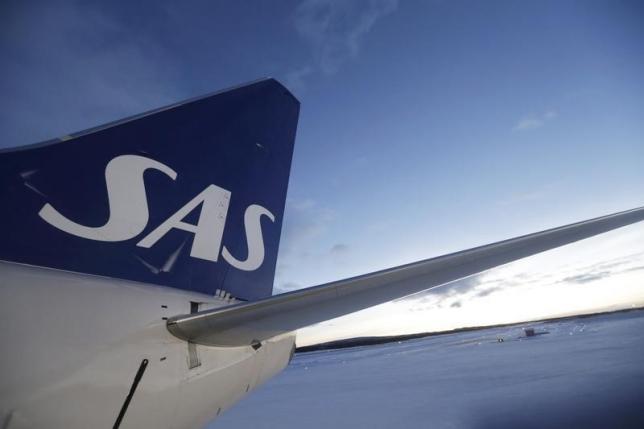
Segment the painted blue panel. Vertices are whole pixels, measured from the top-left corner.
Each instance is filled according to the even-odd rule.
[[[79,272],[133,280],[210,294],[221,288],[242,299],[253,300],[271,296],[299,108],[299,102],[277,81],[269,79],[175,105],[53,141],[0,153],[0,196],[2,203],[0,213],[0,259]],[[135,245],[212,183],[231,192],[222,243],[240,261],[249,253],[244,222],[244,212],[249,205],[258,204],[275,215],[275,223],[265,216],[260,219],[265,251],[263,262],[256,270],[246,271],[235,268],[221,257],[215,262],[189,256],[195,234],[175,227],[148,249]],[[143,173],[149,216],[146,228],[134,237],[123,241],[100,241],[79,237],[56,228],[41,218],[38,213],[47,203],[71,221],[84,226],[102,226],[110,219],[110,206],[107,196],[105,169],[109,161],[121,155],[137,155],[161,162],[178,173],[175,181],[158,170],[150,169]],[[200,217],[200,206],[182,220],[195,225]],[[180,249],[176,263],[167,265],[168,259]]]

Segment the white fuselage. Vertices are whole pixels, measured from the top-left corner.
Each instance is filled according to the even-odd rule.
[[[252,346],[219,348],[196,345],[189,353],[189,345],[167,332],[165,318],[191,312],[191,302],[200,303],[201,310],[230,304],[224,299],[170,288],[11,263],[0,261],[0,340],[3,345],[0,364],[0,419],[3,429],[45,427],[50,428],[90,428],[113,427],[144,359],[148,362],[120,424],[120,428],[199,428],[228,408],[248,392],[280,371],[287,365],[294,347],[294,334],[288,334],[265,341],[256,351]],[[189,368],[196,358],[200,366]]]

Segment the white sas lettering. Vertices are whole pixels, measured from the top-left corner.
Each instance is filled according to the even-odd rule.
[[[230,192],[214,185],[210,185],[139,242],[137,246],[148,248],[152,246],[169,231],[174,228],[194,233],[195,235],[190,255],[197,258],[213,261],[217,261],[223,235],[230,198]],[[183,219],[200,205],[202,205],[199,219],[196,226],[182,221]]]
[[[38,215],[54,227],[73,235],[84,238],[99,241],[114,242],[128,240],[140,234],[145,228],[148,222],[149,216],[146,192],[143,177],[144,172],[148,169],[153,169],[163,172],[175,181],[177,173],[166,165],[151,159],[135,155],[122,155],[111,160],[106,166],[105,173],[110,214],[106,224],[96,227],[84,226],[70,220],[61,214],[50,204],[44,204]]]
[[[129,240],[141,234],[147,226],[149,215],[146,190],[143,175],[147,169],[156,169],[176,181],[177,173],[169,167],[152,159],[136,155],[124,155],[113,158],[107,165],[105,171],[109,210],[109,218],[105,224],[97,227],[81,225],[67,218],[49,204],[44,204],[38,215],[51,225],[63,231],[76,236],[97,241],[114,242]],[[230,191],[211,184],[138,242],[137,247],[149,248],[153,246],[172,229],[183,230],[194,234],[190,256],[208,261],[217,262],[221,249],[231,195]],[[248,254],[245,260],[238,260],[224,245],[221,255],[231,266],[244,271],[253,271],[261,266],[265,257],[264,241],[261,226],[261,217],[266,216],[274,223],[275,217],[268,209],[253,203],[244,212],[244,225]],[[184,221],[185,218],[201,205],[196,225]]]
[[[248,248],[248,255],[246,260],[240,261],[230,254],[227,248],[224,246],[222,254],[223,258],[230,264],[236,268],[246,271],[252,271],[260,267],[264,259],[265,254],[263,238],[261,227],[261,216],[266,215],[272,222],[276,221],[274,215],[269,211],[261,206],[253,204],[246,209],[244,216],[244,222],[246,237]]]

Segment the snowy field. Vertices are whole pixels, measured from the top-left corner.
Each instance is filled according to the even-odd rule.
[[[644,428],[644,310],[557,322],[540,323],[431,337],[403,342],[332,351],[322,351],[297,354],[286,370],[243,400],[208,427],[214,429],[251,428],[471,428]],[[522,339],[524,326],[534,327],[536,332],[549,333]]]

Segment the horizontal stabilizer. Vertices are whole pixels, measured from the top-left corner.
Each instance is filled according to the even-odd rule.
[[[425,290],[475,274],[494,267],[644,220],[644,207],[639,208],[568,225],[401,266],[365,275],[271,297],[250,303],[245,303],[188,315],[179,315],[168,320],[167,325],[170,332],[179,338],[199,344],[218,346],[240,346],[252,344],[287,332]]]

